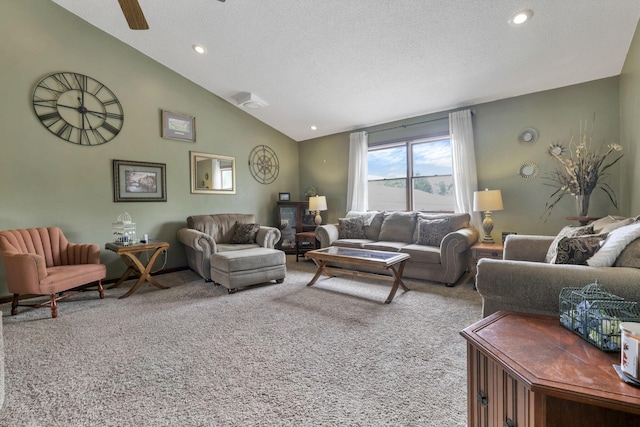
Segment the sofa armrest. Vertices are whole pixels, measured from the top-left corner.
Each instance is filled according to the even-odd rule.
[[[66,252],[67,260],[63,260],[63,264],[69,265],[86,264],[100,264],[100,246],[97,244],[79,244],[69,243]]]
[[[503,259],[508,260],[513,260],[537,262],[543,262],[550,246],[554,239],[554,236],[520,235],[508,235],[504,246]]]
[[[466,227],[447,234],[443,239],[440,246],[441,255],[450,252],[461,253],[471,248],[478,240],[479,234],[475,227]]]
[[[262,247],[273,249],[281,237],[281,232],[278,228],[266,226],[261,226],[256,236],[256,242]]]
[[[35,254],[25,254],[17,252],[4,252],[2,255],[7,282],[8,290],[13,293],[23,293],[28,292],[36,294],[40,294],[40,281],[48,276],[45,260],[43,256]],[[20,283],[20,290],[11,289],[11,283]]]
[[[631,301],[640,301],[640,269],[620,267],[598,267],[509,260],[497,260],[485,258],[479,260],[476,279],[476,287],[483,299],[483,318],[499,310],[507,310],[554,315],[559,315],[559,297],[561,289],[565,287],[583,287],[597,280],[612,293]]]
[[[320,248],[323,248],[331,246],[333,242],[339,238],[339,230],[337,224],[326,224],[318,226],[315,231],[317,239],[320,241]]]
[[[178,240],[186,246],[198,252],[203,252],[207,256],[217,252],[217,247],[216,243],[211,236],[194,229],[186,228],[182,228],[178,231],[177,236]]]

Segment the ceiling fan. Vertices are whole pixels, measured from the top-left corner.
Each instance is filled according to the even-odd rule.
[[[119,3],[130,29],[135,30],[144,30],[149,29],[149,27],[138,1],[139,0],[118,0]],[[225,0],[217,0],[221,2],[225,2]]]

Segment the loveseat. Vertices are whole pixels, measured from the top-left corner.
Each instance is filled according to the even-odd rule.
[[[511,235],[507,236],[502,260],[482,259],[478,263],[476,286],[483,300],[483,318],[499,310],[506,310],[554,315],[558,316],[560,291],[566,287],[583,287],[596,281],[610,292],[629,301],[640,301],[640,239],[634,238],[638,231],[637,218],[604,217],[585,227],[566,227],[556,236]],[[626,240],[617,248],[622,250],[619,255],[612,254],[610,266],[593,265],[593,256],[606,249],[605,242],[616,235]],[[593,253],[589,244],[598,244]]]
[[[471,246],[478,240],[478,232],[469,222],[470,218],[468,214],[433,214],[417,212],[357,212],[351,211],[336,224],[319,225],[316,229],[316,236],[320,243],[320,247],[336,246],[408,253],[411,257],[404,269],[404,277],[420,279],[444,283],[452,287],[469,267],[471,256]]]
[[[255,248],[266,248],[273,249],[281,236],[280,230],[274,227],[258,225],[253,214],[228,214],[197,215],[188,217],[186,227],[180,229],[177,234],[177,238],[185,247],[188,266],[206,280],[211,282],[211,255],[219,252],[236,251],[243,251]]]

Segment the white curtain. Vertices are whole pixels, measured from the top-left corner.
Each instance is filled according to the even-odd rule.
[[[455,212],[462,212],[470,214],[472,225],[482,231],[482,221],[480,213],[473,211],[473,196],[478,187],[471,110],[463,110],[454,112],[449,114],[449,124],[452,150],[453,166],[453,173],[455,188]]]
[[[348,213],[350,210],[358,211],[366,211],[368,208],[368,159],[368,136],[365,131],[350,133],[349,165],[348,176],[347,203],[346,209]]]

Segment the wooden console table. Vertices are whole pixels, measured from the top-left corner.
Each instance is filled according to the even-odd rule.
[[[640,388],[626,384],[619,378],[612,365],[620,363],[620,353],[605,353],[559,325],[558,317],[500,311],[463,330],[461,334],[468,342],[468,427],[486,426],[527,427],[593,426],[598,427],[640,425]]]
[[[128,297],[139,289],[142,284],[146,281],[161,289],[167,289],[167,287],[157,282],[151,275],[151,270],[158,255],[169,248],[169,243],[160,241],[152,241],[144,243],[126,245],[117,243],[106,243],[105,248],[114,252],[119,255],[128,267],[126,271],[120,279],[113,285],[108,288],[110,289],[118,287],[133,274],[138,277],[137,281],[128,292],[118,298],[120,299]],[[141,263],[140,256],[143,253],[148,251],[154,251],[146,264]]]

